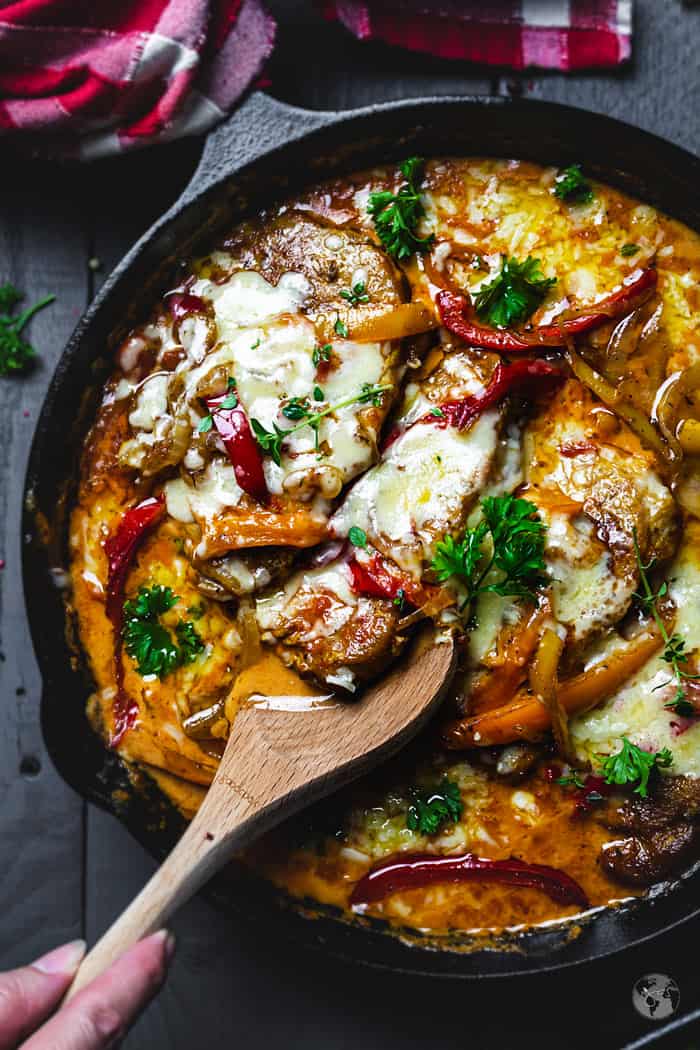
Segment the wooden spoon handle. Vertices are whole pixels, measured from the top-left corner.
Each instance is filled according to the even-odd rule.
[[[251,800],[237,797],[231,807],[231,794],[227,793],[227,815],[225,833],[215,836],[208,828],[221,827],[220,812],[222,786],[213,783],[201,807],[182,837],[143,889],[85,957],[67,994],[66,1000],[102,973],[126,951],[144,937],[160,929],[179,908],[185,903],[231,858],[232,852],[256,837],[262,815]]]

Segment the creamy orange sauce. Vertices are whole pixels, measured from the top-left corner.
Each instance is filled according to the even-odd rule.
[[[593,909],[631,894],[604,874],[598,862],[601,846],[613,837],[594,816],[574,817],[572,794],[544,777],[543,763],[516,784],[506,782],[470,753],[445,756],[432,729],[397,762],[269,835],[244,858],[257,872],[293,897],[333,905],[346,911],[353,886],[375,863],[399,851],[472,852],[492,860],[513,857],[562,869],[582,886]],[[414,256],[402,268],[411,288],[411,300],[432,309],[433,280],[445,274],[467,291],[483,280],[482,257],[537,255],[560,276],[556,304],[549,302],[532,319],[538,324],[548,309],[591,305],[643,266],[656,264],[668,343],[665,359],[625,361],[619,377],[620,389],[655,385],[700,357],[699,303],[700,239],[694,232],[609,188],[596,185],[595,204],[573,213],[551,197],[555,171],[526,163],[465,160],[432,163],[426,177],[426,208],[439,239],[452,238],[453,249],[440,270],[434,260]],[[237,613],[236,602],[203,597],[192,555],[204,532],[199,521],[166,516],[141,545],[128,574],[125,592],[132,597],[141,586],[168,585],[179,600],[161,621],[172,631],[179,618],[191,617],[206,648],[198,659],[161,679],[141,677],[133,661],[123,654],[126,693],[138,704],[138,719],[118,748],[124,761],[144,771],[188,818],[197,812],[239,709],[253,694],[315,696],[324,691],[284,664]],[[150,493],[154,480],[119,466],[118,454],[128,432],[126,401],[114,400],[120,372],[111,380],[83,459],[79,497],[71,522],[72,602],[96,686],[88,708],[93,728],[106,740],[112,731],[115,688],[113,630],[104,608],[108,566],[102,545],[125,510]],[[557,904],[540,891],[484,882],[434,886],[396,894],[368,908],[368,913],[396,925],[440,933],[453,929],[491,931],[573,917],[578,909]],[[480,664],[489,674],[476,680],[470,713],[498,706],[524,682],[542,623],[536,614],[530,635],[520,622],[501,632]],[[653,468],[657,457],[605,406],[573,379],[557,397],[556,419],[582,417],[587,439]],[[445,776],[458,780],[465,809],[461,820],[434,839],[409,834],[406,825],[406,792],[417,781]],[[368,189],[391,185],[392,175],[379,172],[308,193],[297,203],[326,222],[352,225],[369,237],[371,228],[362,203]],[[562,450],[531,463],[531,477],[517,490],[544,511],[572,520],[585,505],[547,484]],[[182,724],[196,713],[216,710],[205,739],[186,734]],[[443,345],[422,350],[425,376],[442,361],[451,347],[443,331]],[[250,513],[245,538],[268,543],[261,514]],[[451,716],[472,670],[465,664],[446,707]],[[219,277],[216,260],[209,256],[195,266],[196,275]],[[327,309],[318,319],[318,341],[333,337]],[[275,542],[301,543],[298,528],[274,532]],[[221,513],[209,527],[229,550]],[[326,537],[325,526],[316,522],[313,541]],[[625,243],[639,247],[632,257],[620,251]],[[167,480],[179,477],[180,466],[165,470]],[[244,514],[237,511],[237,547]],[[571,463],[586,448],[572,448]]]

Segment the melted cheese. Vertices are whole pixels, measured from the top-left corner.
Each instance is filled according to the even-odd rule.
[[[287,273],[282,275],[277,285],[272,285],[256,271],[241,271],[234,274],[225,283],[217,284],[205,279],[196,282],[192,289],[194,294],[213,303],[217,327],[221,338],[225,340],[235,336],[239,328],[253,326],[279,315],[297,313],[312,290],[303,274]]]
[[[194,287],[198,294],[214,302],[219,342],[195,369],[186,361],[178,370],[185,378],[185,397],[191,408],[193,426],[201,419],[197,393],[206,377],[218,370],[235,376],[237,397],[249,416],[270,431],[276,427],[291,431],[297,422],[286,418],[281,410],[290,398],[306,399],[319,411],[361,392],[364,384],[377,384],[383,377],[391,344],[337,340],[332,343],[332,367],[320,385],[313,356],[317,341],[313,324],[297,311],[303,301],[304,279],[295,274],[284,275],[275,287],[255,272],[243,271],[221,286],[203,280]],[[376,431],[365,422],[367,405],[358,402],[333,410],[321,420],[318,430],[319,454],[313,429],[303,425],[286,439],[280,466],[267,456],[263,465],[268,489],[277,496],[285,492],[300,500],[309,500],[317,490],[327,499],[335,498],[347,482],[371,464],[376,457]]]
[[[433,557],[435,543],[445,532],[452,531],[461,516],[465,500],[480,490],[488,476],[497,445],[499,414],[489,410],[469,430],[462,432],[452,427],[418,423],[403,433],[387,450],[381,462],[365,474],[353,487],[344,503],[331,520],[331,529],[335,535],[345,537],[353,525],[362,527],[373,545],[388,552],[401,567],[419,577],[424,563]]]
[[[573,742],[580,757],[596,762],[596,754],[612,754],[619,749],[623,735],[643,749],[656,752],[668,746],[675,758],[667,773],[700,776],[700,720],[683,718],[664,708],[664,704],[673,699],[675,688],[669,668],[657,654],[613,696],[591,712],[572,720],[571,726]],[[683,546],[668,573],[670,595],[677,609],[675,631],[685,639],[689,655],[697,652],[700,641],[700,527],[695,522],[688,529]],[[609,650],[621,644],[618,638],[598,649],[594,660],[603,659]]]
[[[294,573],[283,587],[271,595],[256,601],[256,617],[264,639],[267,632],[275,632],[292,619],[298,609],[314,601],[316,597],[322,594],[330,598],[330,602],[324,603],[323,611],[317,618],[306,636],[310,640],[323,636],[331,636],[341,629],[352,616],[358,603],[358,598],[351,588],[348,570],[344,562],[335,561],[326,566]]]
[[[233,466],[226,460],[215,458],[210,462],[205,471],[192,481],[179,478],[168,481],[164,487],[167,511],[175,520],[185,523],[193,522],[195,518],[214,520],[224,509],[237,506],[244,492],[237,483]]]
[[[152,432],[158,419],[166,414],[168,407],[168,399],[167,395],[169,378],[167,374],[159,373],[148,378],[143,384],[137,396],[136,406],[129,416],[129,422],[132,427],[146,431]]]

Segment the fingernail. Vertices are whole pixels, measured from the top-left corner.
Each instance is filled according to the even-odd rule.
[[[165,929],[162,929],[154,935],[154,939],[163,943],[163,951],[166,964],[170,963],[174,955],[176,947],[176,938],[171,932]]]
[[[74,975],[85,954],[86,944],[84,940],[75,940],[59,947],[46,954],[31,964],[33,968],[45,974],[54,975],[60,974],[68,976]]]

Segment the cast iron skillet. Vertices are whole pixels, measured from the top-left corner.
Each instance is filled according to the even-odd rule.
[[[23,561],[25,593],[33,641],[43,675],[42,722],[47,747],[62,777],[85,798],[115,813],[154,856],[162,857],[181,829],[182,820],[156,790],[145,797],[130,790],[124,803],[115,802],[114,789],[126,783],[123,769],[91,731],[83,712],[91,680],[76,650],[55,570],[67,562],[65,507],[70,504],[81,445],[94,412],[99,387],[109,370],[109,352],[167,285],[175,262],[191,253],[215,231],[306,183],[414,154],[463,154],[522,158],[560,166],[583,160],[592,174],[700,229],[700,160],[672,144],[610,118],[547,103],[499,98],[443,98],[385,104],[349,113],[313,113],[295,109],[255,93],[236,115],[209,136],[197,172],[180,199],[125,256],[80,322],[59,363],[39,417],[26,478]],[[309,919],[287,906],[272,888],[242,872],[219,878],[207,891],[217,905],[247,917],[270,939],[283,933],[350,958],[395,969],[436,975],[472,977],[536,972],[589,961],[642,942],[698,914],[698,876],[691,873],[631,908],[606,910],[575,930],[570,925],[512,939],[488,950],[464,951],[469,943],[457,936],[447,951],[433,951],[429,942],[412,943],[387,933],[380,923],[349,924],[326,912]]]

